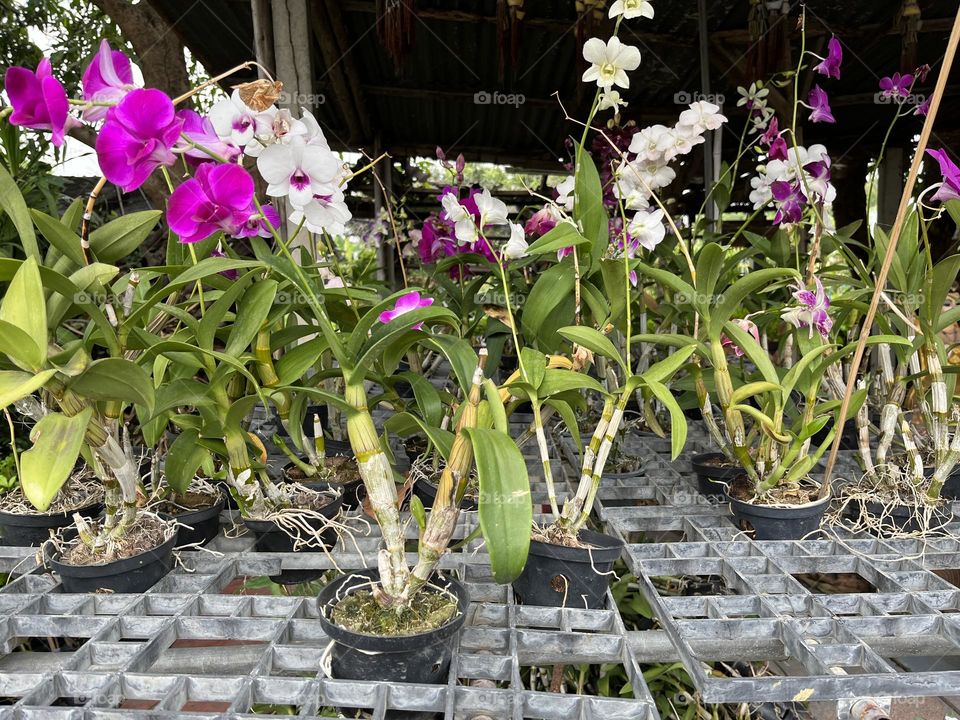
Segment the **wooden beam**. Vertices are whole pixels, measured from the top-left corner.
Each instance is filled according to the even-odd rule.
[[[353,51],[354,43],[350,36],[344,23],[339,0],[322,0],[322,4],[326,10],[334,40],[337,46],[350,91],[349,100],[353,102],[362,132],[361,143],[371,142],[373,136],[372,126],[375,120],[371,115],[366,99]]]
[[[424,8],[417,7],[416,14],[419,19],[473,24],[477,23],[494,24],[498,22],[498,16],[454,9]],[[577,16],[572,16],[568,18],[538,17],[528,11],[523,21],[524,28],[536,28],[564,34],[570,31],[577,22]],[[639,39],[648,44],[693,46],[692,38],[679,34],[638,31],[631,28],[631,36]],[[345,12],[371,14],[375,15],[377,11],[376,3],[369,0],[337,0]]]
[[[254,45],[257,62],[264,67],[271,73],[276,73],[275,61],[272,14],[270,0],[251,0],[251,8],[253,21]],[[265,78],[265,72],[258,67],[258,77]]]
[[[326,9],[323,0],[311,0],[310,24],[315,38],[320,49],[324,67],[324,71],[320,80],[329,80],[344,124],[348,131],[348,141],[352,144],[358,144],[360,133],[365,132],[357,109],[351,99],[351,92],[342,62],[342,56],[326,15]],[[328,99],[324,96],[324,102]]]

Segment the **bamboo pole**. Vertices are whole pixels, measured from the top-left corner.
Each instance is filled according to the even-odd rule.
[[[857,380],[857,375],[885,285],[895,252],[904,224],[916,181],[953,62],[960,39],[960,8],[958,8],[935,88],[901,197],[899,206],[886,251],[867,314],[864,321],[848,374],[844,396],[841,405],[838,425],[827,463],[820,492],[821,498],[829,493],[831,476],[836,462],[846,417]]]

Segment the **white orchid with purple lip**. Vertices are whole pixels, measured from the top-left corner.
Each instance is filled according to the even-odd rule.
[[[431,306],[434,302],[434,298],[424,297],[422,299],[418,291],[412,291],[398,298],[393,308],[382,312],[379,316],[379,322],[386,324],[398,317],[402,315],[413,311]],[[418,323],[412,327],[417,330],[422,329],[423,323]]]
[[[268,183],[267,194],[272,197],[282,197],[287,196],[295,207],[302,208],[313,200],[315,196],[328,196],[334,194],[338,188],[337,179],[341,171],[341,165],[337,157],[329,150],[321,146],[307,144],[295,138],[290,144],[273,144],[266,147],[257,159],[257,166],[261,175]]]
[[[277,107],[271,107],[262,112],[257,112],[248,107],[241,98],[238,90],[234,90],[230,98],[219,101],[212,107],[208,116],[220,138],[235,145],[242,147],[249,143],[255,136],[268,135],[272,132],[273,117],[277,112]]]
[[[828,336],[834,321],[829,317],[830,300],[819,278],[815,277],[816,291],[808,290],[798,282],[793,295],[799,304],[795,307],[782,311],[781,317],[784,321],[789,322],[797,328],[808,328],[811,338],[815,328],[824,339]]]

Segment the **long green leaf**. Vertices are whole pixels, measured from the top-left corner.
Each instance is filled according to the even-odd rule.
[[[186,429],[181,432],[171,445],[167,453],[164,468],[164,476],[167,483],[178,494],[186,493],[199,468],[208,455],[208,451],[199,444],[200,433],[195,429]]]
[[[29,211],[18,186],[5,167],[0,163],[0,207],[10,218],[19,235],[21,244],[27,257],[32,258],[39,263],[42,259],[37,242]]]
[[[496,582],[505,584],[519,577],[526,563],[529,548],[532,519],[532,503],[526,465],[523,456],[510,436],[495,430],[479,428],[464,429],[473,447],[480,488],[479,520],[490,558],[491,570]]]
[[[23,333],[33,341],[35,348],[28,351],[27,355],[34,359],[34,364],[24,369],[37,371],[46,360],[48,339],[45,301],[37,261],[31,256],[20,267],[12,279],[0,304],[0,320],[19,328]]]
[[[162,214],[161,210],[149,210],[125,214],[92,231],[89,238],[91,250],[100,262],[113,263],[124,258],[143,243],[153,230]]]
[[[559,334],[565,338],[594,352],[617,362],[623,368],[627,367],[620,353],[609,338],[595,329],[583,326],[568,326],[559,330]]]
[[[76,462],[93,409],[89,407],[72,417],[59,413],[50,413],[42,417],[31,432],[32,447],[21,455],[21,486],[27,499],[42,513],[46,510],[70,475]]]
[[[105,358],[93,361],[82,374],[72,379],[69,384],[70,389],[82,396],[95,400],[117,400],[143,405],[151,415],[155,404],[155,392],[149,373],[142,367],[132,361],[121,358]]]
[[[538,239],[528,247],[527,254],[532,256],[554,252],[567,247],[591,244],[590,240],[583,236],[573,224],[568,222],[561,222]]]
[[[0,409],[5,408],[43,386],[48,380],[56,374],[57,369],[47,369],[35,374],[10,370],[0,370]]]

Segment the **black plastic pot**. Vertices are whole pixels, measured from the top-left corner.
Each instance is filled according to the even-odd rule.
[[[328,486],[342,490],[341,497],[342,507],[346,510],[352,510],[360,506],[359,494],[363,486],[362,477],[351,482],[343,484],[336,483],[332,483]],[[288,482],[294,479],[289,476],[289,471],[296,466],[291,462],[284,466],[281,473],[281,478]],[[353,453],[342,453],[343,456]],[[311,482],[307,482],[306,485],[311,486]],[[324,483],[325,488],[328,485]]]
[[[429,480],[425,478],[414,484],[413,488],[414,492],[420,499],[425,509],[431,509],[436,499],[437,489],[437,485]],[[464,511],[474,511],[478,510],[478,502],[476,498],[465,496],[460,503],[460,509]]]
[[[383,637],[356,633],[334,624],[329,618],[333,605],[352,591],[369,588],[371,583],[379,578],[378,570],[370,569],[353,572],[335,580],[324,587],[318,595],[319,619],[324,633],[334,642],[331,654],[331,674],[334,679],[349,680],[414,683],[437,685],[445,684],[456,639],[464,624],[469,603],[467,589],[457,580],[445,575],[435,575],[432,584],[450,591],[457,597],[459,614],[443,626],[429,632],[399,637]],[[413,712],[390,710],[384,716],[390,720],[425,720],[439,716],[433,713]]]
[[[221,491],[216,503],[208,507],[185,512],[171,516],[180,524],[177,529],[176,548],[188,545],[205,545],[214,539],[219,534],[219,517],[226,504],[226,499]]]
[[[51,558],[49,563],[60,576],[64,592],[71,593],[93,593],[101,591],[136,594],[146,592],[172,570],[174,545],[177,537],[177,533],[172,533],[170,538],[156,548],[129,558],[96,565],[88,565],[80,566],[61,563],[57,557]]]
[[[324,552],[320,547],[304,547],[294,550],[295,540],[273,521],[242,518],[244,523],[255,535],[255,550],[259,552],[283,553],[290,552]],[[278,574],[270,577],[273,582],[286,585],[309,582],[321,576],[325,571],[321,569],[307,569],[303,570],[285,570]],[[336,529],[325,527],[321,519],[307,519],[308,525],[319,532],[322,543],[328,550],[333,548],[337,541]],[[326,518],[331,519],[341,510],[341,498],[337,497],[318,511]],[[316,490],[328,490],[331,486],[325,483],[307,483],[306,487]]]
[[[761,540],[797,540],[817,531],[830,502],[830,496],[828,495],[813,502],[803,505],[776,507],[747,503],[729,496],[732,511],[739,526],[745,530],[752,530],[754,539]]]
[[[711,460],[727,460],[726,456],[722,453],[704,453],[695,455],[690,459],[693,470],[697,477],[697,485],[699,493],[722,502],[727,496],[726,487],[736,478],[744,474],[741,467],[722,467],[710,463]]]
[[[57,531],[72,524],[72,518],[75,513],[87,518],[93,518],[100,514],[103,508],[101,502],[95,502],[87,506],[68,512],[24,515],[4,512],[0,512],[0,545],[13,546],[38,546],[50,538],[50,530]]]
[[[624,544],[621,539],[583,529],[578,538],[590,548],[576,548],[550,544],[535,540],[531,541],[527,563],[521,576],[513,582],[513,589],[524,604],[554,607],[570,607],[594,609],[604,607],[607,589],[612,579],[610,572],[616,560],[620,557]]]

